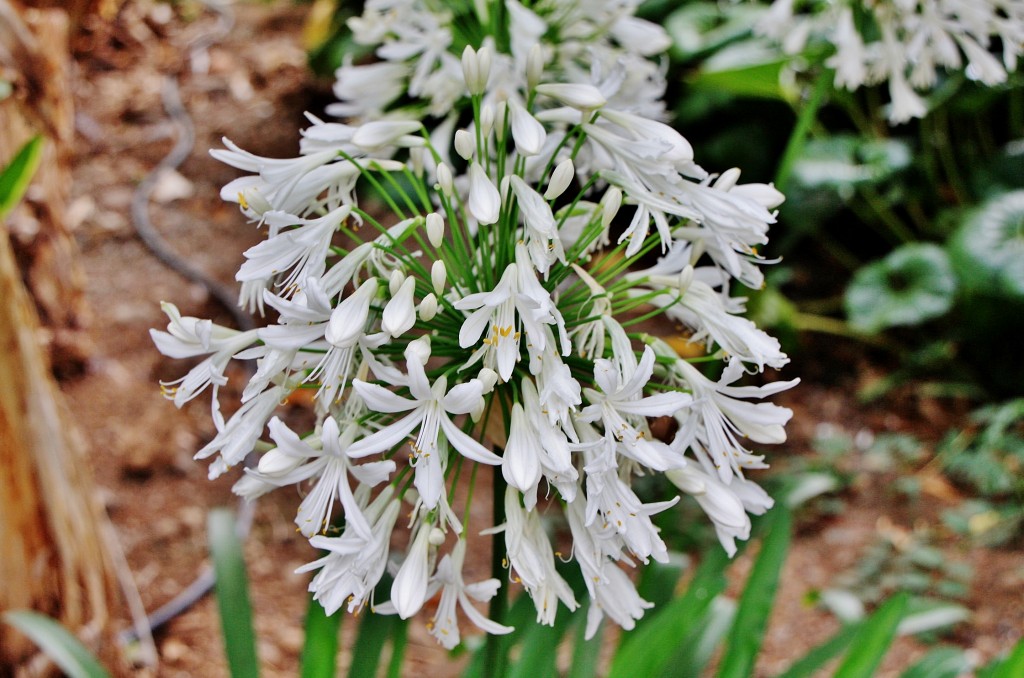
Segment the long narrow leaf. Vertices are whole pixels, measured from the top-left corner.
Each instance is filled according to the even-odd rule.
[[[777,678],[807,678],[813,675],[827,662],[842,652],[850,643],[861,627],[862,622],[846,625],[828,640],[811,650],[803,657],[790,666],[786,672],[782,674]]]
[[[909,598],[907,594],[903,593],[891,598],[863,623],[852,641],[846,656],[836,671],[834,678],[870,678],[882,660],[896,634],[897,628],[903,617]]]
[[[376,614],[366,610],[360,623],[357,638],[354,646],[351,666],[348,674],[349,678],[374,678],[377,674],[378,667],[383,654],[386,642],[391,634],[394,621],[399,618],[393,616]]]
[[[738,610],[727,641],[727,646],[717,675],[721,678],[744,678],[753,674],[754,665],[761,647],[778,584],[779,576],[789,548],[791,527],[791,516],[786,506],[780,504],[771,512],[761,550],[741,597]]]
[[[0,170],[0,219],[4,218],[21,199],[29,184],[39,164],[43,147],[43,137],[35,136],[22,147],[7,166]]]
[[[556,616],[555,625],[550,627],[535,623],[528,626],[522,645],[522,649],[519,658],[512,667],[508,678],[539,678],[557,676],[556,660],[557,650],[569,626],[570,615],[562,613]]]
[[[398,619],[393,622],[392,635],[391,639],[392,643],[392,649],[391,658],[389,662],[387,673],[388,678],[401,678],[405,650],[407,643],[408,621]]]
[[[333,678],[335,675],[340,629],[344,614],[341,610],[330,616],[326,615],[323,606],[311,597],[308,604],[305,622],[305,639],[301,656],[301,678]]]
[[[930,651],[918,662],[901,674],[901,678],[956,678],[970,671],[971,665],[962,649],[948,646],[934,648]]]
[[[32,611],[23,610],[8,612],[3,615],[3,620],[27,636],[70,678],[109,678],[109,675],[85,646],[63,626],[47,616]]]
[[[236,522],[232,512],[226,509],[213,509],[208,516],[208,540],[216,577],[215,591],[219,610],[229,670],[233,678],[254,678],[259,675],[259,669],[251,605],[248,590],[248,582],[241,542],[236,533]]]
[[[616,654],[608,678],[630,678],[660,675],[672,661],[681,642],[700,626],[712,602],[724,589],[726,584],[724,572],[730,560],[721,548],[712,548],[706,553],[685,594],[656,612],[651,622],[627,636]],[[697,675],[690,670],[694,667],[677,666],[681,675]]]
[[[654,604],[654,609],[660,609],[671,601],[677,584],[682,574],[684,568],[678,562],[671,562],[663,564],[655,561],[645,567],[637,585],[637,591],[642,598]],[[654,615],[644,617],[637,621],[637,628],[644,626]]]
[[[995,667],[993,673],[991,674],[992,678],[1018,678],[1024,674],[1024,638],[1017,643],[1009,656]]]
[[[603,622],[590,640],[585,639],[587,611],[590,604],[589,600],[584,601],[574,615],[576,628],[571,666],[567,678],[591,678],[597,674],[597,670],[604,632]]]

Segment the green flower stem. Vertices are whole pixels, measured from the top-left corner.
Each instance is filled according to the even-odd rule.
[[[869,345],[890,350],[898,350],[898,346],[880,335],[870,335],[856,331],[845,321],[830,317],[803,312],[793,314],[792,321],[793,327],[799,331],[808,332],[814,332],[853,339]]]
[[[932,141],[937,150],[941,165],[958,204],[966,204],[970,202],[969,192],[960,173],[958,160],[955,156],[952,146],[949,142],[950,137],[949,130],[949,118],[947,112],[941,107],[925,120],[932,119]]]
[[[784,192],[792,173],[794,165],[802,153],[812,125],[816,120],[818,112],[825,100],[825,96],[829,89],[833,75],[830,69],[822,69],[817,78],[808,100],[803,104],[777,170],[774,183],[779,191]]]
[[[915,242],[917,238],[907,225],[892,210],[881,195],[872,186],[867,186],[861,189],[860,194],[889,230],[894,237],[901,243]]]
[[[504,564],[506,555],[503,535],[493,534],[492,541],[491,576],[502,583],[489,604],[488,618],[500,624],[504,623],[507,617],[509,605],[508,598],[509,579]],[[493,678],[503,678],[507,664],[505,640],[501,635],[487,634],[485,650],[484,674]],[[493,520],[492,525],[497,526],[505,523],[504,498],[506,483],[500,465],[493,467],[492,475],[493,481]]]

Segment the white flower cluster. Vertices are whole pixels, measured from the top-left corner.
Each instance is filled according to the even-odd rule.
[[[244,306],[277,312],[272,325],[242,333],[182,315],[168,303],[169,330],[151,332],[159,349],[169,357],[206,357],[184,377],[163,387],[179,407],[211,386],[216,436],[195,456],[212,459],[210,476],[220,475],[256,449],[263,453],[234,487],[248,499],[290,484],[305,488],[295,524],[326,555],[301,569],[315,572],[309,588],[326,609],[414,615],[440,591],[429,631],[447,648],[460,643],[457,608],[480,629],[496,635],[512,630],[475,609],[499,590],[498,579],[467,584],[462,577],[479,465],[490,466],[506,520],[483,531],[504,539],[509,567],[535,603],[539,623],[553,624],[558,607],[578,608],[574,592],[556,569],[556,554],[571,552],[591,599],[588,635],[605,616],[629,630],[648,608],[624,568],[669,557],[652,517],[676,502],[644,503],[631,486],[635,477],[659,472],[701,505],[729,553],[773,500],[744,474],[765,466],[749,443],[781,443],[791,410],[758,400],[796,384],[794,380],[757,387],[733,385],[742,374],[788,363],[779,343],[742,316],[744,299],[729,295],[733,279],[755,288],[762,284],[758,253],[782,197],[771,185],[739,183],[738,169],[711,177],[696,164],[687,140],[666,125],[638,112],[627,72],[589,82],[548,80],[548,73],[570,71],[562,52],[513,31],[512,58],[467,46],[447,87],[472,109],[472,121],[459,130],[396,117],[335,124],[311,118],[296,159],[259,158],[230,144],[215,157],[250,174],[227,185],[221,194],[266,231],[266,240],[248,250],[238,274]],[[364,22],[389,20],[385,45],[396,60],[349,69],[402,68],[400,86],[368,74],[367,86],[383,109],[393,88],[405,90],[437,69],[409,70],[410,63],[447,64],[450,41],[441,30],[406,34],[399,26],[427,24],[419,4],[370,2]],[[709,379],[662,340],[635,328],[654,317],[671,318],[726,364],[719,381]],[[238,410],[225,421],[216,396],[230,359],[257,361]],[[274,413],[295,389],[315,389],[316,429],[302,437]],[[625,14],[609,23],[623,45],[636,33],[661,33]],[[402,502],[407,503],[409,545],[401,559],[390,554]],[[572,65],[589,49],[592,73],[607,67],[598,48],[612,43],[592,40],[573,50]],[[369,188],[387,207],[387,217],[356,202],[357,189]],[[372,591],[394,561],[390,602],[372,600]],[[674,418],[675,434],[658,440],[648,425],[650,417]],[[520,23],[529,11],[509,0],[508,15]],[[548,528],[560,524],[568,528],[549,537]]]
[[[493,87],[487,94],[487,100],[502,100],[526,89],[527,80],[588,83],[597,86],[612,105],[658,119],[664,116],[665,68],[647,58],[666,52],[672,41],[662,27],[633,16],[640,0],[546,0],[527,7],[517,0],[465,3],[459,8],[458,3],[432,3],[421,0],[367,0],[362,15],[348,21],[355,42],[372,47],[379,62],[354,66],[349,58],[337,72],[334,93],[340,101],[328,107],[328,114],[360,120],[378,119],[386,112],[420,117],[425,113],[435,117],[448,117],[464,93],[465,84],[458,56],[466,45],[489,45],[492,50],[491,76]],[[477,33],[491,25],[507,25],[507,32],[481,39]],[[533,45],[539,45],[542,58],[528,64]]]
[[[843,0],[839,2],[788,0],[775,0],[758,26],[759,32],[780,41],[787,54],[801,52],[809,40],[822,39],[834,46],[835,51],[826,64],[835,70],[835,86],[855,90],[862,86],[887,82],[890,94],[889,120],[895,125],[927,114],[926,104],[918,92],[931,89],[937,82],[939,68],[952,71],[963,70],[967,77],[991,86],[1005,82],[1008,72],[1014,72],[1024,47],[1024,4],[1016,0]],[[993,48],[1001,50],[1001,60],[992,52]]]

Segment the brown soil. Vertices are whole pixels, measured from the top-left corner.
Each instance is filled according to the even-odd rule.
[[[72,209],[88,278],[88,295],[95,315],[92,330],[97,350],[86,375],[62,386],[89,445],[92,465],[147,610],[155,609],[187,585],[206,562],[205,519],[209,508],[235,505],[230,489],[234,476],[208,482],[204,465],[190,458],[214,431],[202,399],[179,411],[161,397],[156,381],[182,375],[185,365],[159,356],[146,331],[166,325],[158,301],[173,301],[185,314],[229,320],[204,292],[157,262],[141,245],[130,223],[129,205],[134,187],[172,146],[174,132],[160,101],[163,76],[179,75],[184,99],[197,127],[197,147],[180,170],[183,180],[165,184],[167,194],[151,210],[155,225],[174,247],[222,281],[230,283],[245,250],[261,236],[217,196],[222,185],[237,175],[207,155],[225,135],[249,151],[268,156],[294,156],[304,109],[319,113],[328,83],[314,83],[306,71],[300,36],[305,7],[282,2],[235,5],[237,23],[229,36],[209,49],[209,71],[193,73],[185,59],[190,42],[213,27],[199,4],[129,3],[113,25],[96,25],[77,45],[76,107],[78,135]],[[949,638],[985,659],[1007,650],[1024,631],[1024,572],[1019,551],[973,548],[940,530],[939,511],[963,499],[955,489],[938,479],[919,501],[910,502],[892,489],[895,473],[872,470],[865,459],[854,456],[847,461],[857,480],[844,495],[845,509],[838,515],[799,522],[757,673],[772,676],[839,627],[832,615],[803,603],[808,592],[828,587],[838,574],[852,567],[879,530],[908,531],[926,524],[937,530],[947,557],[970,563],[976,572],[967,604],[975,614]],[[868,407],[859,406],[853,395],[857,385],[874,375],[862,352],[851,345],[841,357],[820,347],[796,358],[808,378],[779,401],[795,410],[790,444],[769,453],[780,468],[810,451],[810,441],[823,422],[856,434],[859,430],[911,432],[932,443],[962,414],[963,406],[909,396]],[[262,667],[267,676],[296,674],[302,644],[306,578],[292,573],[315,554],[291,525],[298,496],[283,490],[261,501],[246,549]],[[156,633],[162,676],[223,676],[226,672],[215,605],[209,597]],[[407,654],[406,675],[454,675],[465,662],[452,659],[414,622]],[[927,648],[914,640],[900,639],[880,675],[894,675]],[[343,636],[350,643],[355,625],[345,622]],[[735,574],[749,570],[749,557],[737,563]]]

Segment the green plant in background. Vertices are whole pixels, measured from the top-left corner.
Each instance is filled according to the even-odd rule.
[[[1019,536],[1024,525],[1024,400],[1016,399],[1002,404],[988,406],[975,411],[971,418],[974,428],[949,433],[940,447],[939,457],[945,471],[956,481],[965,484],[978,498],[946,512],[943,519],[953,529],[986,545],[1002,545]]]
[[[6,166],[0,170],[0,221],[4,218],[21,200],[41,160],[44,142],[42,137],[36,136],[24,144]]]
[[[686,575],[681,593],[676,594],[684,569],[661,566],[646,569],[639,589],[664,602],[630,634],[622,636],[608,666],[602,661],[604,630],[589,641],[584,639],[582,617],[563,618],[553,628],[521,623],[515,632],[503,638],[513,659],[505,666],[506,674],[515,677],[566,676],[573,678],[647,676],[699,676],[716,657],[718,678],[743,678],[754,673],[790,541],[791,520],[788,508],[781,507],[756,522],[755,531],[762,544],[738,600],[725,595],[728,558],[719,547],[705,551],[698,566]],[[902,593],[887,599],[875,612],[847,622],[834,636],[791,664],[780,677],[800,678],[830,667],[834,676],[869,678],[875,672],[897,634],[918,633],[950,623],[949,610],[924,606]],[[243,601],[247,587],[245,570],[236,556],[239,548],[228,513],[213,513],[210,520],[210,536],[224,541],[213,550],[218,595],[232,598],[220,601],[229,671],[236,678],[252,678],[258,663],[251,635],[244,630],[254,627],[250,607]],[[406,622],[369,613],[360,620],[358,634],[351,652],[349,677],[400,676],[406,638]],[[34,613],[8,613],[4,619],[26,633],[72,678],[105,678],[108,674],[74,637],[53,621]],[[302,678],[325,678],[336,675],[340,613],[325,618],[320,604],[310,601],[301,666]],[[903,672],[903,678],[953,677],[973,668],[965,653],[956,647],[940,646]],[[1012,678],[1024,669],[1024,644],[1021,640],[1008,656],[977,668],[977,675]],[[493,675],[485,667],[486,647],[473,650],[465,678]],[[520,596],[512,606],[509,618],[526,620],[534,614],[527,596]],[[567,666],[559,657],[572,657]],[[583,588],[578,578],[572,585]],[[936,611],[947,616],[937,620]]]

